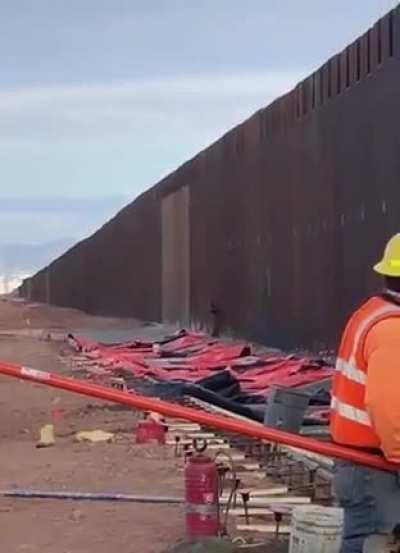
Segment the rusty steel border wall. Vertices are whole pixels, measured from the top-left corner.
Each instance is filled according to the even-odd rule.
[[[381,19],[362,36],[283,96],[236,127],[139,197],[93,235],[76,246],[23,284],[20,293],[34,300],[83,309],[92,313],[135,317],[159,321],[168,317],[167,309],[183,324],[201,327],[211,326],[210,304],[215,304],[222,330],[279,347],[317,349],[335,344],[340,330],[350,310],[380,284],[369,269],[388,237],[400,229],[400,13],[399,6]],[[183,188],[188,189],[187,200],[170,201],[162,216],[164,201]],[[174,276],[186,286],[174,290]]]

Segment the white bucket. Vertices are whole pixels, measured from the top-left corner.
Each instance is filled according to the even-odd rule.
[[[339,553],[341,548],[343,525],[343,510],[338,508],[310,505],[295,508],[293,512],[289,553]]]

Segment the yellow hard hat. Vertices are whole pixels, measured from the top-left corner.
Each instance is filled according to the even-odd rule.
[[[390,239],[386,246],[383,258],[379,263],[374,266],[374,269],[378,274],[390,277],[400,277],[400,232]]]

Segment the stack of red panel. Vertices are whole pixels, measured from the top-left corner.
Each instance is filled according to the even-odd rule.
[[[277,385],[295,387],[320,381],[332,377],[333,369],[323,362],[304,357],[272,354],[256,355],[252,354],[251,346],[247,344],[228,342],[213,339],[205,334],[181,331],[164,341],[152,343],[140,340],[109,345],[94,342],[83,337],[73,337],[70,341],[90,362],[110,373],[122,369],[129,371],[136,377],[141,378],[149,377],[167,381],[181,380],[191,382],[196,382],[221,370],[230,370],[239,382],[242,390],[251,394],[266,395],[271,386]]]

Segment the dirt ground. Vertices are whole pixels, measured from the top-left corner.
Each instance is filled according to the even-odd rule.
[[[102,329],[112,328],[116,327],[121,328],[131,328],[134,326],[142,326],[141,322],[135,319],[123,319],[103,317],[98,317],[86,314],[74,309],[61,308],[57,308],[43,304],[29,303],[14,301],[3,298],[0,309],[0,330],[19,329],[54,329],[69,330],[75,328]]]
[[[0,376],[0,489],[26,488],[40,490],[95,491],[122,492],[155,495],[181,495],[183,484],[182,461],[174,458],[171,452],[155,447],[135,446],[133,436],[135,413],[38,385],[30,384]],[[25,552],[58,553],[109,553],[114,550],[123,553],[160,553],[170,544],[177,542],[183,536],[183,512],[181,507],[87,502],[13,500],[0,498],[0,511],[1,551],[9,553]],[[57,309],[44,306],[30,306],[0,301],[0,359],[12,361],[47,370],[68,374],[68,366],[59,357],[61,345],[28,336],[31,330],[49,329],[68,330],[72,328],[127,328],[140,322],[92,317],[71,310]],[[53,409],[64,409],[65,417],[56,424],[57,437],[55,446],[43,449],[36,448],[40,427],[52,421]],[[90,445],[75,442],[74,436],[77,431],[99,429],[115,432],[115,443]],[[10,329],[18,332],[3,333]]]

